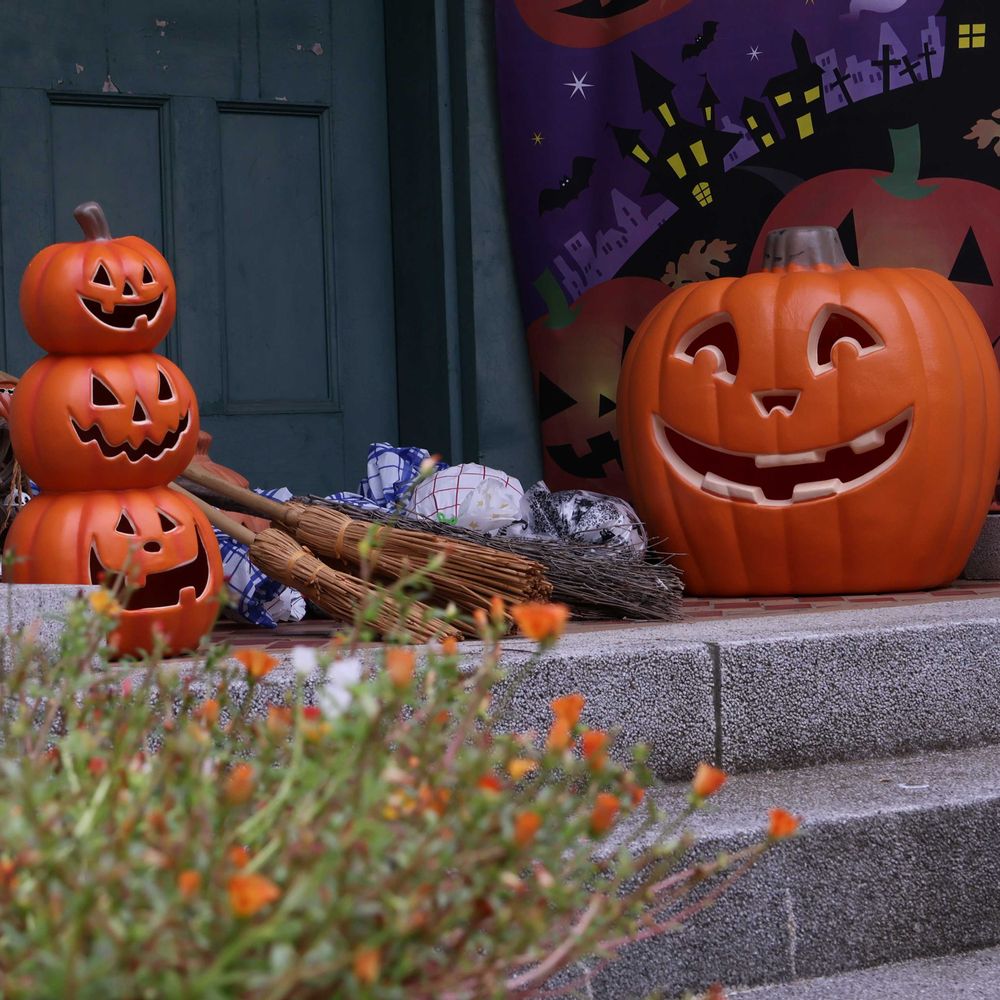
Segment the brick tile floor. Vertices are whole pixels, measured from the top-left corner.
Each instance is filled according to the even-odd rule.
[[[952,586],[933,591],[862,595],[795,597],[791,596],[750,598],[684,598],[682,604],[684,621],[755,617],[768,615],[856,609],[860,606],[871,607],[906,606],[993,597],[1000,597],[1000,581],[956,581]],[[212,639],[239,647],[257,647],[273,652],[285,651],[297,645],[322,646],[336,630],[333,622],[311,619],[295,623],[284,623],[276,629],[264,629],[241,623],[221,622],[214,631]],[[598,631],[611,629],[640,627],[643,623],[611,621],[570,623],[570,631]]]

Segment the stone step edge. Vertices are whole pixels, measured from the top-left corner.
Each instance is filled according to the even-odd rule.
[[[780,806],[804,817],[798,836],[775,847],[715,905],[679,933],[634,945],[592,983],[595,998],[645,996],[659,989],[669,997],[719,981],[732,989],[836,974],[887,963],[994,946],[1000,942],[1000,902],[994,889],[1000,878],[1000,856],[992,847],[1000,838],[1000,746],[874,761],[854,762],[734,777],[688,827],[701,838],[700,852],[707,857],[754,842],[762,837],[770,807]],[[636,838],[637,818],[622,823],[605,847],[610,852],[623,845],[637,851],[654,839],[654,834]],[[651,797],[671,814],[686,792],[686,784],[673,783],[653,792]]]

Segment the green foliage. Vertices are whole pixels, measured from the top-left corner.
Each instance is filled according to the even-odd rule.
[[[625,848],[600,861],[594,846],[617,818],[641,809],[649,825],[663,820],[640,798],[650,778],[640,759],[629,771],[605,756],[600,735],[587,737],[588,757],[578,751],[583,731],[565,703],[546,747],[546,734],[503,735],[496,731],[489,694],[498,679],[497,620],[482,623],[486,650],[477,670],[462,669],[453,649],[431,650],[417,670],[412,651],[395,646],[363,677],[350,639],[321,656],[318,707],[305,707],[306,673],[296,673],[294,698],[267,711],[260,687],[274,663],[260,652],[235,665],[224,648],[208,648],[196,671],[184,673],[156,658],[128,667],[104,663],[99,646],[118,608],[107,595],[70,607],[59,654],[47,655],[24,638],[8,647],[0,693],[0,996],[39,998],[409,998],[525,996],[544,989],[551,974],[588,955],[610,956],[632,936],[671,929],[712,898],[683,902],[690,889],[725,869],[743,870],[765,846],[676,873],[691,838],[675,833],[635,858]]]

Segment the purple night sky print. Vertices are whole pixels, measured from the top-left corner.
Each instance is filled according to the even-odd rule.
[[[1000,10],[987,0],[766,0],[496,0],[498,83],[509,221],[539,405],[547,480],[622,493],[614,437],[614,388],[621,356],[637,321],[625,306],[616,320],[614,302],[628,302],[643,285],[610,287],[626,278],[660,283],[662,297],[687,281],[744,273],[757,267],[763,229],[796,224],[834,225],[853,264],[930,266],[956,281],[980,313],[995,344],[1000,337],[1000,307],[993,280],[1000,272],[1000,98],[994,51],[1000,43]],[[580,385],[586,354],[610,357],[613,372]],[[600,466],[580,464],[590,447],[599,453]]]

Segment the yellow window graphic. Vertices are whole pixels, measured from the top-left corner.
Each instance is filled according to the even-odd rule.
[[[758,126],[755,116],[750,115],[752,116],[748,116],[747,121],[748,128],[752,130],[756,130]]]
[[[692,193],[700,206],[705,207],[713,202],[710,186],[707,182],[700,182],[693,187]]]
[[[813,134],[814,130],[812,114],[808,113],[796,119],[800,138],[804,139]]]
[[[812,103],[820,99],[821,95],[821,88],[817,86],[805,91],[804,95],[806,103]]]
[[[776,95],[774,99],[776,104],[779,106],[784,106],[791,102],[792,98],[791,92],[786,92]]]
[[[706,106],[704,110],[705,116],[706,121],[712,121],[713,108],[710,106]]]
[[[675,124],[675,119],[667,103],[665,102],[658,107],[658,110],[662,118],[668,127],[673,127]]]
[[[703,141],[700,140],[690,145],[691,151],[698,165],[703,166],[707,164],[708,160]]]
[[[774,144],[774,136],[769,132],[762,135],[762,140],[761,140],[765,147],[769,147]]]
[[[687,171],[680,154],[678,152],[667,158],[667,163],[671,166],[678,178],[682,178],[686,175]]]
[[[958,44],[960,49],[979,48],[985,48],[986,44],[986,22],[978,23],[965,23],[959,24],[958,29],[959,37]]]
[[[637,144],[632,151],[632,155],[645,164],[650,161],[650,156],[642,146]]]

